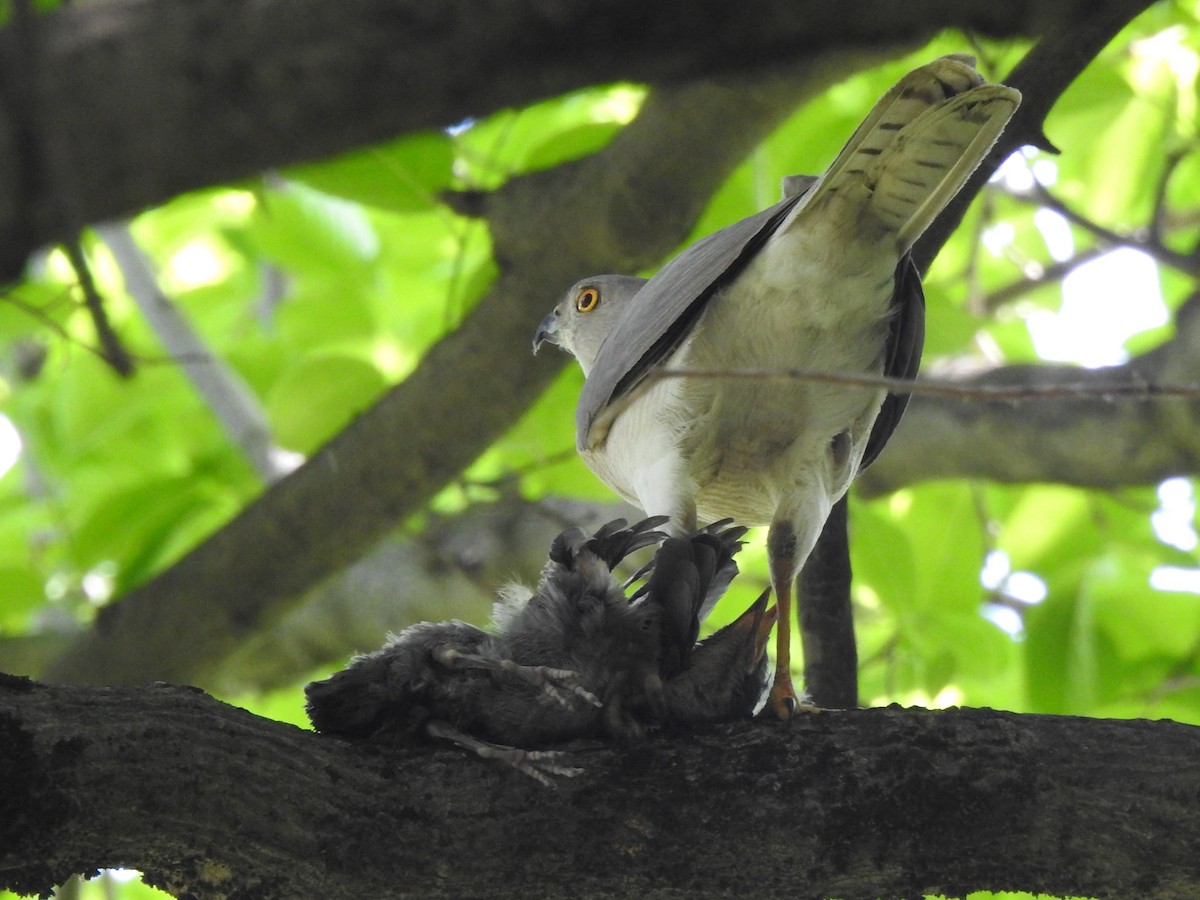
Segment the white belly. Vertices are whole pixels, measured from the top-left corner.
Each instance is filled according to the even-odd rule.
[[[698,377],[655,380],[616,417],[604,443],[583,454],[585,462],[609,485],[649,514],[686,515],[690,510],[702,523],[729,516],[746,525],[770,524],[783,502],[791,505],[817,491],[840,498],[854,476],[883,397],[883,391],[783,377],[767,379]],[[670,368],[802,370],[876,376],[882,372],[893,261],[876,251],[874,270],[846,272],[844,255],[833,265],[797,266],[797,259],[813,259],[813,250],[797,248],[795,234],[786,257],[763,250],[736,282],[711,301],[690,338],[671,360]],[[849,433],[848,452],[830,454],[831,441],[842,432]]]

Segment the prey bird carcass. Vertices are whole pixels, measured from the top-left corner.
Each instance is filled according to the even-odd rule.
[[[440,739],[511,764],[544,782],[551,776],[577,773],[552,746],[578,738],[635,740],[649,728],[750,716],[766,691],[766,642],[775,617],[765,592],[737,620],[699,642],[700,625],[738,571],[734,558],[745,530],[722,522],[690,536],[670,538],[656,527],[666,520],[653,517],[627,528],[623,520],[612,521],[590,536],[572,527],[554,539],[536,590],[509,588],[495,605],[492,631],[458,621],[416,624],[393,636],[381,650],[356,657],[345,670],[306,686],[307,710],[317,732],[403,744]],[[645,581],[630,595],[612,572],[630,553],[656,545],[655,557],[635,575]]]

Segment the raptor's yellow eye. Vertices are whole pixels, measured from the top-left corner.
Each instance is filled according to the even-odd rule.
[[[587,287],[580,290],[577,294],[575,304],[577,311],[581,313],[588,313],[596,309],[600,302],[600,294],[599,290],[593,287]]]

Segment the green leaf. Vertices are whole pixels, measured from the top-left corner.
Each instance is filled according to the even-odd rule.
[[[886,604],[895,608],[905,607],[917,593],[917,566],[912,538],[913,533],[899,524],[891,510],[892,504],[890,500],[853,504],[850,519],[852,568],[856,584],[868,586]]]
[[[1093,604],[1095,628],[1105,631],[1119,659],[1129,662],[1160,658],[1183,661],[1200,646],[1200,597],[1190,593],[1157,591],[1152,588],[1150,578],[1159,561],[1155,556],[1119,548],[1101,558],[1087,583],[1088,601]]]
[[[999,534],[998,544],[1008,555],[1014,569],[1036,571],[1053,568],[1068,558],[1084,557],[1098,550],[1101,545],[1100,538],[1089,521],[1090,503],[1086,493],[1069,487],[1047,485],[1029,488],[1021,493],[1019,501],[1005,519]]]
[[[280,337],[293,348],[293,353],[312,353],[340,345],[367,345],[380,331],[374,300],[369,292],[348,290],[340,295],[337,303],[331,303],[327,293],[316,286],[295,289],[277,312],[275,322]]]
[[[591,122],[570,127],[556,133],[549,139],[532,145],[521,161],[521,171],[537,171],[550,168],[564,162],[592,154],[603,148],[621,130],[622,124],[615,122]]]
[[[53,282],[33,282],[27,281],[0,291],[0,341],[9,341],[17,338],[32,337],[44,337],[48,325],[63,327],[77,308],[77,303],[69,288],[65,285]]]
[[[982,322],[978,317],[968,312],[964,307],[945,302],[943,298],[926,290],[928,307],[927,322],[927,336],[924,348],[924,359],[928,362],[943,356],[950,356],[961,353],[963,347],[968,345],[981,330]]]
[[[327,279],[370,278],[369,265],[378,255],[379,241],[365,212],[358,206],[293,182],[264,192],[247,232],[261,252],[295,275]]]
[[[255,715],[292,724],[302,729],[311,730],[311,724],[306,713],[304,695],[301,690],[289,688],[264,693],[219,696],[222,701],[245,709]],[[303,678],[300,683],[327,677],[330,672],[321,670]]]
[[[977,613],[984,596],[979,575],[985,557],[984,528],[976,497],[968,484],[959,482],[921,485],[898,493],[888,501],[895,522],[911,534],[923,536],[912,543],[916,577],[916,583],[912,594],[903,602],[917,609],[944,610],[953,605],[961,610]]]
[[[284,171],[286,176],[325,193],[348,200],[397,212],[408,212],[432,209],[436,206],[439,193],[451,185],[455,146],[449,136],[441,132],[423,132],[392,141],[353,151],[323,162],[294,166]]]
[[[1026,635],[1023,647],[1028,691],[1032,712],[1085,714],[1093,705],[1096,692],[1096,652],[1094,636],[1086,617],[1086,604],[1080,604],[1077,592],[1051,589],[1046,599],[1025,614]]]
[[[465,185],[474,188],[493,188],[512,175],[552,166],[599,150],[627,123],[634,118],[645,95],[645,88],[624,84],[585,89],[518,110],[505,110],[479,122],[469,123],[457,136],[458,163]]]
[[[575,452],[573,408],[584,380],[578,366],[572,362],[539,400],[500,441],[490,447],[469,470],[468,478],[478,481],[497,481],[517,472],[521,473],[522,493],[532,497],[554,495],[616,503],[620,498],[587,469]]]
[[[0,633],[10,632],[16,630],[24,631],[31,614],[37,610],[46,599],[42,574],[29,564],[0,566]]]
[[[316,450],[357,415],[373,404],[387,388],[387,382],[376,366],[358,356],[346,355],[319,355],[302,360],[282,375],[271,389],[266,399],[267,408],[277,440],[282,446],[307,454]]]
[[[192,477],[168,477],[148,480],[97,498],[94,507],[72,536],[73,559],[81,572],[105,563],[116,565],[115,593],[119,595],[175,560],[237,511],[241,498],[226,488]]]

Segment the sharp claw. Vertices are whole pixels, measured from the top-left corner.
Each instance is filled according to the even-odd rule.
[[[769,716],[784,721],[790,720],[794,712],[794,702],[790,703],[785,699],[770,698],[762,713],[766,716]]]
[[[800,702],[794,689],[789,675],[777,673],[769,694],[767,703],[763,711],[764,715],[772,715],[777,718],[785,721],[790,720],[797,711]]]
[[[493,758],[503,762],[548,787],[556,786],[549,776],[575,777],[584,771],[581,767],[562,765],[554,761],[569,754],[563,751],[528,751],[517,748],[502,747],[494,753],[475,751],[485,758]]]
[[[773,686],[767,702],[760,713],[761,717],[772,717],[785,721],[792,719],[798,714],[808,714],[822,712],[821,708],[812,704],[805,692],[797,696],[791,689],[789,684],[786,694],[778,683]]]

